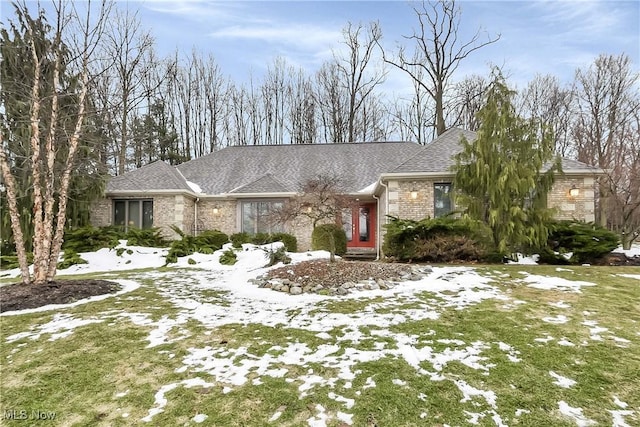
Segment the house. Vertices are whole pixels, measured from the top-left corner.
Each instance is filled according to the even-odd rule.
[[[454,157],[461,149],[460,142],[462,136],[472,141],[477,135],[473,132],[452,128],[426,146],[408,142],[255,146],[232,146],[174,167],[159,161],[111,179],[107,186],[105,196],[92,207],[92,223],[96,226],[117,225],[141,227],[160,227],[168,237],[176,237],[170,226],[174,225],[186,233],[197,233],[202,230],[217,229],[229,234],[243,231],[248,233],[285,231],[297,237],[299,250],[310,249],[312,222],[299,220],[284,224],[273,224],[268,214],[296,194],[301,185],[311,179],[322,175],[339,177],[347,195],[354,199],[354,208],[340,219],[347,234],[349,251],[379,254],[387,215],[408,219],[443,216],[454,209],[451,197]],[[596,180],[601,171],[597,168],[569,159],[562,159],[563,174],[558,177],[547,199],[548,206],[554,208],[558,219],[594,220]]]

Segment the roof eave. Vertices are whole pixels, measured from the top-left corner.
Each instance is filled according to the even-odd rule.
[[[157,189],[155,190],[108,190],[105,192],[105,196],[110,197],[116,197],[120,196],[127,197],[141,196],[162,195],[185,195],[190,196],[195,198],[204,196],[202,194],[193,192],[181,189]]]

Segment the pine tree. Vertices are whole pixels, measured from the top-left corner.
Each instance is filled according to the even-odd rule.
[[[552,214],[546,206],[546,195],[553,185],[555,173],[561,171],[560,159],[554,155],[553,134],[542,124],[535,120],[525,120],[517,115],[512,103],[513,91],[509,90],[502,76],[496,75],[488,91],[485,105],[478,113],[479,129],[476,140],[470,141],[463,138],[461,142],[463,149],[456,157],[454,186],[457,191],[457,203],[466,208],[467,216],[485,222],[491,229],[495,248],[502,253],[522,251],[529,247],[541,247],[547,242],[548,230],[545,224]]]

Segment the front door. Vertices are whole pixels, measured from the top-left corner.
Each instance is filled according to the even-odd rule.
[[[347,238],[347,248],[375,248],[376,211],[376,207],[375,203],[362,203],[344,211],[342,217],[342,222]]]

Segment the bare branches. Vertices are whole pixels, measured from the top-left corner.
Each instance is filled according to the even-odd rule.
[[[451,77],[462,61],[472,53],[499,40],[500,35],[493,38],[488,36],[483,40],[480,29],[466,42],[459,41],[458,37],[461,14],[460,10],[454,1],[439,0],[435,2],[428,2],[422,1],[421,6],[413,8],[420,26],[404,38],[415,45],[412,55],[407,54],[405,47],[400,46],[394,58],[386,56],[383,49],[383,61],[403,71],[414,81],[428,93],[435,103],[435,125],[438,135],[442,134],[446,129],[443,98]]]

